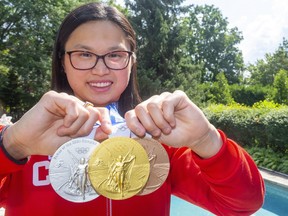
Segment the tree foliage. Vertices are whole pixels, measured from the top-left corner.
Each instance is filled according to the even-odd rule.
[[[287,104],[288,106],[288,71],[282,70],[280,70],[275,76],[275,78],[273,84],[275,91],[273,96],[273,100],[277,103],[283,104]]]
[[[192,57],[194,64],[203,64],[204,66],[202,73],[202,82],[207,81],[216,81],[217,74],[223,72],[228,81],[229,84],[238,83],[240,75],[244,68],[242,53],[237,46],[241,41],[243,39],[241,34],[236,27],[229,29],[227,18],[224,18],[219,9],[212,6],[204,5],[206,6],[194,6],[190,8],[188,16],[183,24],[186,25],[188,35],[187,39],[188,51]]]
[[[241,84],[243,85],[234,84],[232,85],[230,85],[230,91],[233,98],[236,103],[242,104],[248,106],[252,106],[256,103],[260,101],[264,101],[266,99],[270,98],[270,92],[274,89],[271,87],[265,87],[261,85],[247,85]]]
[[[215,81],[218,73],[223,72],[227,78],[229,83],[238,83],[240,71],[243,67],[243,60],[242,55],[236,46],[241,41],[242,37],[236,28],[232,29],[228,29],[228,21],[222,17],[220,11],[211,6],[206,6],[202,7],[193,5],[185,6],[182,5],[183,1],[145,0],[138,0],[132,1],[126,0],[125,2],[130,12],[129,18],[133,25],[138,36],[138,43],[139,47],[138,54],[138,66],[141,72],[139,78],[141,85],[145,87],[140,90],[143,94],[147,93],[146,87],[150,84],[156,88],[154,94],[166,90],[173,90],[179,88],[191,93],[191,97],[200,99],[202,97],[191,92],[202,93],[199,83]],[[152,83],[158,83],[161,85],[156,85]],[[146,82],[150,83],[142,85]]]
[[[179,22],[179,14],[184,13],[189,8],[180,6],[183,1],[137,0],[135,1],[125,1],[130,13],[129,18],[137,34],[138,51],[137,56],[138,60],[139,76],[141,92],[144,97],[150,96],[146,93],[158,93],[167,90],[172,90],[179,87],[183,83],[179,80],[187,79],[185,77],[194,71],[189,71],[191,67],[191,63],[187,60],[183,52],[183,47],[185,43],[185,34]],[[147,92],[147,88],[145,88],[150,85],[155,87],[154,92]]]
[[[222,72],[216,75],[216,81],[211,84],[206,83],[204,86],[205,90],[206,88],[205,95],[206,96],[205,101],[209,104],[221,104],[228,105],[233,103],[234,101],[231,95],[230,89],[227,78],[226,78],[224,73]]]
[[[282,69],[288,71],[288,40],[284,38],[283,37],[283,42],[279,46],[275,53],[271,54],[267,53],[264,59],[258,60],[255,65],[251,64],[249,65],[248,69],[251,73],[250,84],[260,84],[266,86],[270,85],[271,87],[273,84],[275,75]]]
[[[20,114],[32,106],[44,92],[48,90],[50,86],[50,79],[51,57],[55,35],[60,23],[66,14],[74,7],[78,4],[85,1],[67,0],[52,0],[40,1],[32,0],[28,1],[24,0],[2,0],[0,3],[1,18],[0,25],[0,76],[1,80],[0,93],[0,100],[4,105],[5,109],[11,113],[16,113]]]

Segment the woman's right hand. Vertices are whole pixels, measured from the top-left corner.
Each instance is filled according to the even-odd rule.
[[[48,93],[44,94],[38,103],[26,113],[22,117],[21,119],[7,129],[4,134],[3,143],[4,147],[11,156],[16,159],[22,159],[32,155],[52,155],[61,145],[75,137],[87,136],[91,131],[95,122],[99,121],[101,126],[97,130],[95,138],[100,140],[108,136],[111,132],[111,124],[109,114],[106,108],[96,108],[92,106],[84,107],[82,101],[75,97],[64,93],[57,93],[53,91],[49,91]]]

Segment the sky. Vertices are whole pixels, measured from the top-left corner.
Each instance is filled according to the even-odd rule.
[[[203,4],[213,5],[219,9],[224,17],[227,17],[227,21],[229,22],[229,28],[237,27],[244,37],[238,48],[242,51],[245,64],[251,63],[254,64],[257,60],[264,59],[266,53],[274,53],[282,42],[284,38],[288,39],[288,0],[186,0],[186,4],[205,5]]]

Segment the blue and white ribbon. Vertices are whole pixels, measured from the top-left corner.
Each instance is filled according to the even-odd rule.
[[[111,122],[112,126],[112,132],[109,136],[109,138],[119,136],[124,137],[128,137],[133,138],[137,137],[128,127],[124,118],[121,116],[120,115],[118,111],[118,104],[116,103],[112,103],[106,106],[107,110],[108,109]],[[93,129],[89,135],[84,137],[85,138],[94,139],[95,133],[96,133],[96,129],[100,126],[100,123],[98,122],[94,125]],[[151,137],[152,136],[146,133],[146,137]]]

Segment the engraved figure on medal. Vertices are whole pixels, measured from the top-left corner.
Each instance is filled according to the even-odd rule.
[[[96,198],[99,196],[93,188],[88,177],[88,161],[91,151],[99,144],[96,141],[88,139],[81,138],[77,138],[68,142],[64,144],[56,151],[51,160],[49,171],[49,175],[51,184],[54,190],[63,198],[69,201],[76,202],[86,202]]]
[[[122,194],[123,197],[124,190],[128,190],[130,186],[129,181],[131,176],[131,172],[135,159],[135,155],[127,155],[127,157],[122,157],[124,156],[120,155],[119,156],[114,163],[112,163],[108,172],[109,173],[106,186],[107,186],[107,190],[111,191],[112,192],[117,192]]]
[[[167,153],[163,146],[157,141],[151,138],[133,138],[138,142],[139,142],[146,151],[147,153],[150,165],[150,175],[148,180],[145,186],[142,191],[140,191],[138,195],[146,195],[151,193],[155,191],[162,186],[168,176],[169,172],[170,166],[169,158]]]
[[[87,169],[88,164],[85,157],[81,157],[78,164],[75,165],[74,170],[72,170],[72,174],[69,180],[69,185],[64,192],[68,194],[70,193],[74,195],[78,195],[83,197],[83,200],[85,200],[85,193],[86,193],[92,190],[91,189],[90,183],[88,178]]]
[[[89,177],[93,187],[100,194],[108,198],[118,200],[126,199],[135,195],[144,187],[148,179],[150,170],[149,160],[145,151],[142,146],[131,138],[123,137],[115,137],[104,141],[95,149],[91,155],[89,162],[88,171]]]

